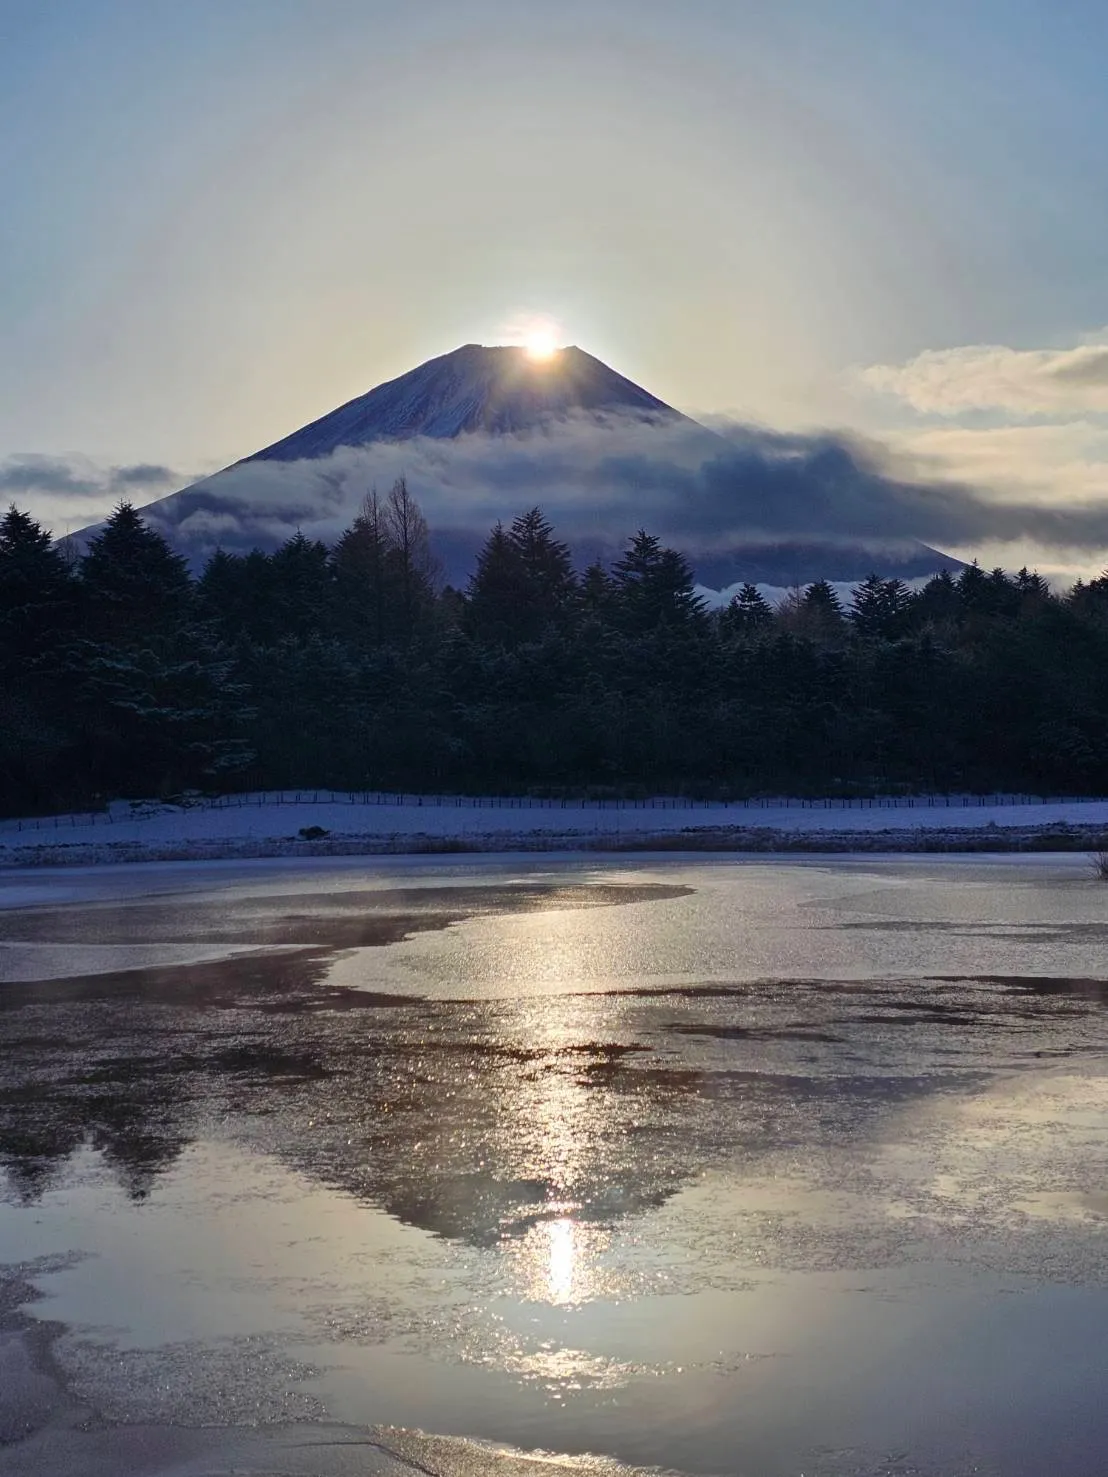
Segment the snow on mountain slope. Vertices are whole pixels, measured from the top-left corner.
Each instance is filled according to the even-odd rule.
[[[438,439],[454,438],[468,432],[511,433],[535,429],[544,422],[575,412],[636,412],[648,417],[679,418],[678,412],[578,347],[564,348],[548,359],[534,359],[519,347],[488,347],[470,344],[432,360],[346,404],[246,459],[292,461],[326,456],[341,446],[360,446],[383,440],[406,440],[421,436]]]

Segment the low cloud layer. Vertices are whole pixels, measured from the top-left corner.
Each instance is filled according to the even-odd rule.
[[[65,532],[65,522],[76,520],[79,525],[122,499],[144,502],[163,494],[184,481],[181,474],[164,465],[146,463],[106,466],[85,457],[61,457],[32,454],[19,454],[0,460],[0,507],[10,502],[27,509],[57,532]]]
[[[611,545],[643,525],[700,559],[731,548],[799,541],[848,546],[859,541],[901,550],[918,540],[940,547],[970,548],[982,542],[1031,540],[1044,546],[1082,550],[1108,548],[1108,507],[1046,504],[1027,498],[998,498],[957,482],[901,476],[887,447],[838,435],[783,435],[727,423],[707,430],[690,422],[647,425],[640,420],[579,418],[541,433],[513,436],[470,435],[451,442],[426,439],[339,450],[325,460],[294,463],[244,462],[162,503],[158,517],[191,545],[273,544],[297,529],[330,540],[351,521],[366,493],[405,475],[439,538],[486,533],[493,522],[539,503],[563,536],[579,544]]]
[[[1098,563],[1108,548],[1108,500],[1091,498],[1088,484],[1071,501],[1037,496],[1031,483],[998,490],[988,448],[963,442],[974,433],[955,428],[930,434],[964,438],[953,445],[901,438],[891,446],[838,434],[785,435],[727,422],[708,429],[689,421],[649,424],[636,417],[582,417],[540,431],[514,436],[475,434],[448,441],[428,438],[339,450],[320,460],[289,463],[258,461],[240,463],[152,504],[149,519],[197,561],[215,549],[273,548],[297,530],[330,543],[354,519],[366,494],[405,475],[427,516],[450,579],[462,578],[490,526],[538,503],[580,558],[611,554],[642,526],[687,552],[706,583],[722,585],[746,576],[736,553],[773,555],[779,545],[814,547],[815,570],[848,580],[867,572],[833,553],[862,543],[896,563],[919,555],[919,543],[966,555],[1003,546],[1067,552],[1083,567]],[[95,521],[121,495],[146,504],[175,477],[166,467],[114,467],[97,471],[93,464],[23,456],[0,465],[0,489],[39,516],[63,505],[77,528]],[[762,561],[757,577],[770,581],[815,577]],[[31,490],[48,501],[46,510],[24,495]],[[964,481],[951,478],[956,464],[967,469]]]

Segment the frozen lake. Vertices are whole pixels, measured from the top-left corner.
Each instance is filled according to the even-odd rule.
[[[622,1465],[752,1477],[969,1477],[1095,1477],[1108,1447],[1108,892],[1081,858],[604,861],[515,856],[500,859],[214,863],[5,874],[0,886],[0,1434],[0,1473],[156,1474],[536,1471],[519,1452],[554,1452],[611,1475]]]

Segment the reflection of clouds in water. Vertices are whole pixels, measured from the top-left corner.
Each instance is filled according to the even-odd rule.
[[[944,1099],[918,1114],[926,1131],[920,1135],[925,1152],[916,1163],[921,1172],[916,1193],[919,1203],[940,1205],[946,1216],[976,1217],[1006,1228],[1027,1218],[1076,1223],[1101,1222],[1108,1214],[1108,1199],[1097,1195],[1102,1185],[1088,1180],[1087,1156],[1091,1153],[1102,1159],[1108,1151],[1108,1076],[1101,1072],[1044,1071],[1001,1081],[966,1099]],[[1059,1140],[1082,1148],[1084,1159],[1058,1154]]]

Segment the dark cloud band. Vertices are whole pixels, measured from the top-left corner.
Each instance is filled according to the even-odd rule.
[[[450,562],[466,560],[492,524],[538,503],[577,550],[608,551],[642,525],[684,549],[695,561],[715,558],[728,549],[803,540],[832,547],[858,544],[902,550],[918,541],[942,548],[1022,541],[1053,549],[1085,552],[1108,548],[1108,505],[1031,503],[986,496],[963,484],[906,480],[881,446],[837,434],[781,434],[737,424],[645,421],[637,417],[581,417],[526,435],[470,434],[453,440],[420,439],[341,449],[318,461],[244,461],[149,506],[150,520],[197,560],[213,549],[273,548],[296,530],[330,542],[352,521],[367,493],[405,475]],[[0,491],[15,497],[32,492],[103,499],[126,496],[140,503],[176,479],[171,469],[153,464],[95,470],[87,464],[27,455],[0,464]]]

